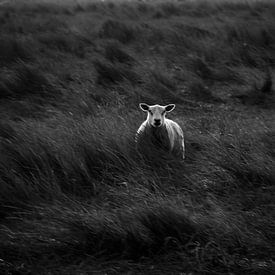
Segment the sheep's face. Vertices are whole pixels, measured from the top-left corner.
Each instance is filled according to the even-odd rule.
[[[147,119],[151,126],[155,127],[159,127],[163,125],[165,120],[165,116],[167,112],[171,112],[175,107],[175,104],[171,104],[164,106],[158,105],[154,105],[150,106],[144,103],[140,103],[139,105],[141,109],[142,110],[148,113]]]

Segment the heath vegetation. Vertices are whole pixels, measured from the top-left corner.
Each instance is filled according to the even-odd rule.
[[[273,1],[103,1],[16,1],[0,2],[0,233],[0,274],[220,274],[271,274],[274,267],[274,234],[275,130],[274,126],[275,8]],[[176,104],[176,109],[169,116],[181,126],[185,134],[186,146],[186,159],[184,163],[162,160],[147,162],[136,150],[134,140],[135,132],[145,118],[137,106],[141,101],[150,104]]]

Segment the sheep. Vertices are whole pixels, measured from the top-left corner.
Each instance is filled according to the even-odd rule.
[[[150,106],[144,103],[140,103],[139,106],[142,111],[147,112],[147,118],[141,125],[137,131],[135,138],[136,143],[138,151],[146,156],[151,153],[155,156],[159,156],[159,152],[162,156],[167,155],[173,156],[178,159],[185,160],[185,152],[184,137],[183,132],[181,128],[176,122],[165,117],[166,113],[171,112],[175,108],[175,104],[171,104],[164,106],[158,105],[154,105]]]

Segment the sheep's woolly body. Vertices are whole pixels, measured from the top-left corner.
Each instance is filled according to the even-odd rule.
[[[153,127],[147,120],[142,123],[137,132],[136,136],[136,140],[138,147],[139,151],[145,152],[149,150],[152,152],[168,152],[175,156],[179,158],[184,159],[184,136],[182,130],[179,125],[175,122],[169,119],[165,119],[164,124],[160,127]]]

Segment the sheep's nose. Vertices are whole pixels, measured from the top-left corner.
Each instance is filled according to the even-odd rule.
[[[160,125],[161,121],[161,119],[154,119],[155,125]]]

